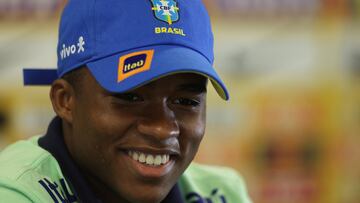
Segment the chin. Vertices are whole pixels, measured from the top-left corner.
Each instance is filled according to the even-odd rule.
[[[163,185],[161,186],[147,185],[144,187],[131,187],[127,188],[127,192],[123,191],[122,190],[121,195],[119,194],[117,195],[124,197],[131,203],[160,203],[168,194],[172,188],[173,187],[168,187]]]
[[[142,192],[137,192],[140,193],[135,197],[131,198],[130,201],[132,203],[160,203],[164,198],[165,200],[165,198],[167,194],[163,195],[152,194],[150,195],[144,195],[140,194]]]

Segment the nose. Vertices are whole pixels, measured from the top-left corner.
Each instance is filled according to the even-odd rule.
[[[164,140],[175,137],[179,136],[180,131],[179,126],[174,113],[168,106],[165,101],[160,104],[152,105],[147,108],[143,113],[143,118],[139,120],[138,125],[137,123],[137,128],[140,133],[144,135],[149,136],[158,140]]]

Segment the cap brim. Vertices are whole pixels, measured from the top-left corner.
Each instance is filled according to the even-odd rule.
[[[105,89],[110,92],[126,92],[146,84],[154,80],[170,75],[178,73],[194,73],[202,75],[210,79],[210,80],[220,97],[225,100],[229,100],[229,94],[224,84],[212,66],[212,65],[203,55],[198,52],[186,47],[171,45],[162,45],[160,46],[153,46],[125,52],[107,57],[87,64],[88,68],[99,84]],[[153,54],[149,69],[145,71],[137,73],[121,81],[118,80],[119,68],[120,68],[119,63],[120,58],[135,52],[140,52],[146,50],[153,50]]]

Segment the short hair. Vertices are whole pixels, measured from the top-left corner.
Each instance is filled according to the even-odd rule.
[[[78,68],[77,68],[65,74],[62,78],[63,79],[69,83],[74,89],[76,93],[80,92],[81,86],[82,86],[82,82],[84,77],[84,73],[83,72],[85,68],[85,66],[83,66]]]

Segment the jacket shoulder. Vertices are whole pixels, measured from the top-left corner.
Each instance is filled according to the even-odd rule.
[[[9,198],[19,199],[19,203],[28,199],[34,202],[52,202],[51,195],[49,195],[48,188],[44,187],[52,183],[59,185],[58,183],[54,183],[54,181],[61,180],[63,176],[60,168],[56,160],[50,153],[38,146],[37,142],[39,137],[35,137],[31,139],[23,141],[19,141],[9,146],[0,152],[0,198],[5,200]]]
[[[180,179],[179,183],[186,200],[192,202],[207,202],[210,200],[213,202],[220,202],[218,201],[226,202],[251,203],[243,178],[233,169],[227,167],[213,166],[203,165],[192,163],[188,168]]]
[[[12,180],[16,181],[18,179],[23,175],[30,170],[34,170],[41,165],[41,163],[45,161],[51,157],[51,155],[37,145],[37,141],[38,137],[36,137],[29,140],[25,140],[19,141],[9,146],[0,152],[0,177],[5,177]]]
[[[6,189],[7,188],[0,187],[0,194],[1,200],[6,200],[6,202],[23,203],[31,203],[34,202],[25,195],[21,193],[19,193],[15,191]]]

